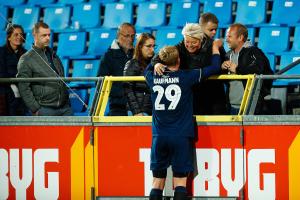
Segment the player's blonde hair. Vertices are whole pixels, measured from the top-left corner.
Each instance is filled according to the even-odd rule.
[[[163,64],[167,65],[168,66],[173,66],[177,64],[178,62],[179,54],[178,49],[174,46],[164,46],[164,47],[160,49],[159,53],[159,57]]]

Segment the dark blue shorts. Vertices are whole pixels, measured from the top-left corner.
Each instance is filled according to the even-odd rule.
[[[193,139],[188,137],[168,136],[153,136],[152,139],[151,158],[151,162],[150,169],[156,171],[167,169],[171,164],[173,172],[184,173],[193,171]]]

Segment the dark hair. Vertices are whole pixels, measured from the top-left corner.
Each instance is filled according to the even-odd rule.
[[[201,25],[205,24],[209,22],[211,22],[215,24],[218,24],[219,22],[216,16],[217,15],[212,14],[214,13],[207,12],[205,13],[203,13],[200,18],[199,20],[199,24]]]
[[[134,51],[134,53],[133,58],[137,60],[142,67],[145,68],[147,66],[148,62],[148,60],[143,57],[142,52],[142,48],[145,43],[148,39],[152,39],[155,40],[155,37],[149,33],[141,33],[137,38],[136,45]]]
[[[118,27],[117,32],[117,38],[119,38],[120,33],[121,29],[123,29],[125,27],[131,27],[135,32],[135,28],[134,25],[130,24],[132,23],[125,22],[123,23]]]
[[[236,32],[238,37],[242,35],[243,35],[244,38],[243,39],[244,42],[246,42],[248,38],[248,31],[246,26],[242,24],[238,23],[237,23],[230,25],[231,30],[233,28],[237,29],[236,30]]]
[[[9,44],[9,40],[8,40],[11,36],[13,33],[15,29],[20,29],[22,33],[22,36],[23,42],[25,41],[24,36],[24,30],[22,26],[17,24],[8,24],[7,28],[6,29],[6,44]]]
[[[9,50],[13,52],[14,50],[12,48],[8,39],[10,38],[13,33],[15,29],[20,29],[22,33],[22,44],[17,47],[18,51],[17,53],[20,57],[25,51],[23,48],[23,44],[25,41],[25,37],[24,30],[22,26],[17,24],[8,24],[8,25],[6,29],[6,45]]]
[[[37,33],[38,32],[40,27],[47,29],[49,29],[49,25],[41,21],[39,22],[37,22],[34,26],[32,31],[33,33]]]

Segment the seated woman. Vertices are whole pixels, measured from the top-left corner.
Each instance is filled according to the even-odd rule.
[[[143,33],[138,36],[136,44],[134,51],[133,59],[129,60],[126,64],[124,70],[124,76],[140,76],[144,75],[144,70],[150,62],[154,55],[155,39],[151,34],[147,33]],[[135,116],[152,115],[152,106],[150,96],[150,90],[146,83],[138,81],[136,82],[128,82],[124,84],[125,90],[125,96],[127,97],[129,110]]]

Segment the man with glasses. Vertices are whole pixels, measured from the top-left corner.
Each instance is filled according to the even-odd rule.
[[[136,32],[134,26],[129,23],[122,23],[118,28],[117,34],[117,38],[113,42],[104,55],[101,60],[99,72],[99,76],[123,76],[124,66],[128,60],[132,59],[133,53],[133,44],[135,37]],[[126,105],[127,101],[125,96],[122,82],[114,82],[111,91],[109,99],[109,116],[127,116],[127,110]]]

